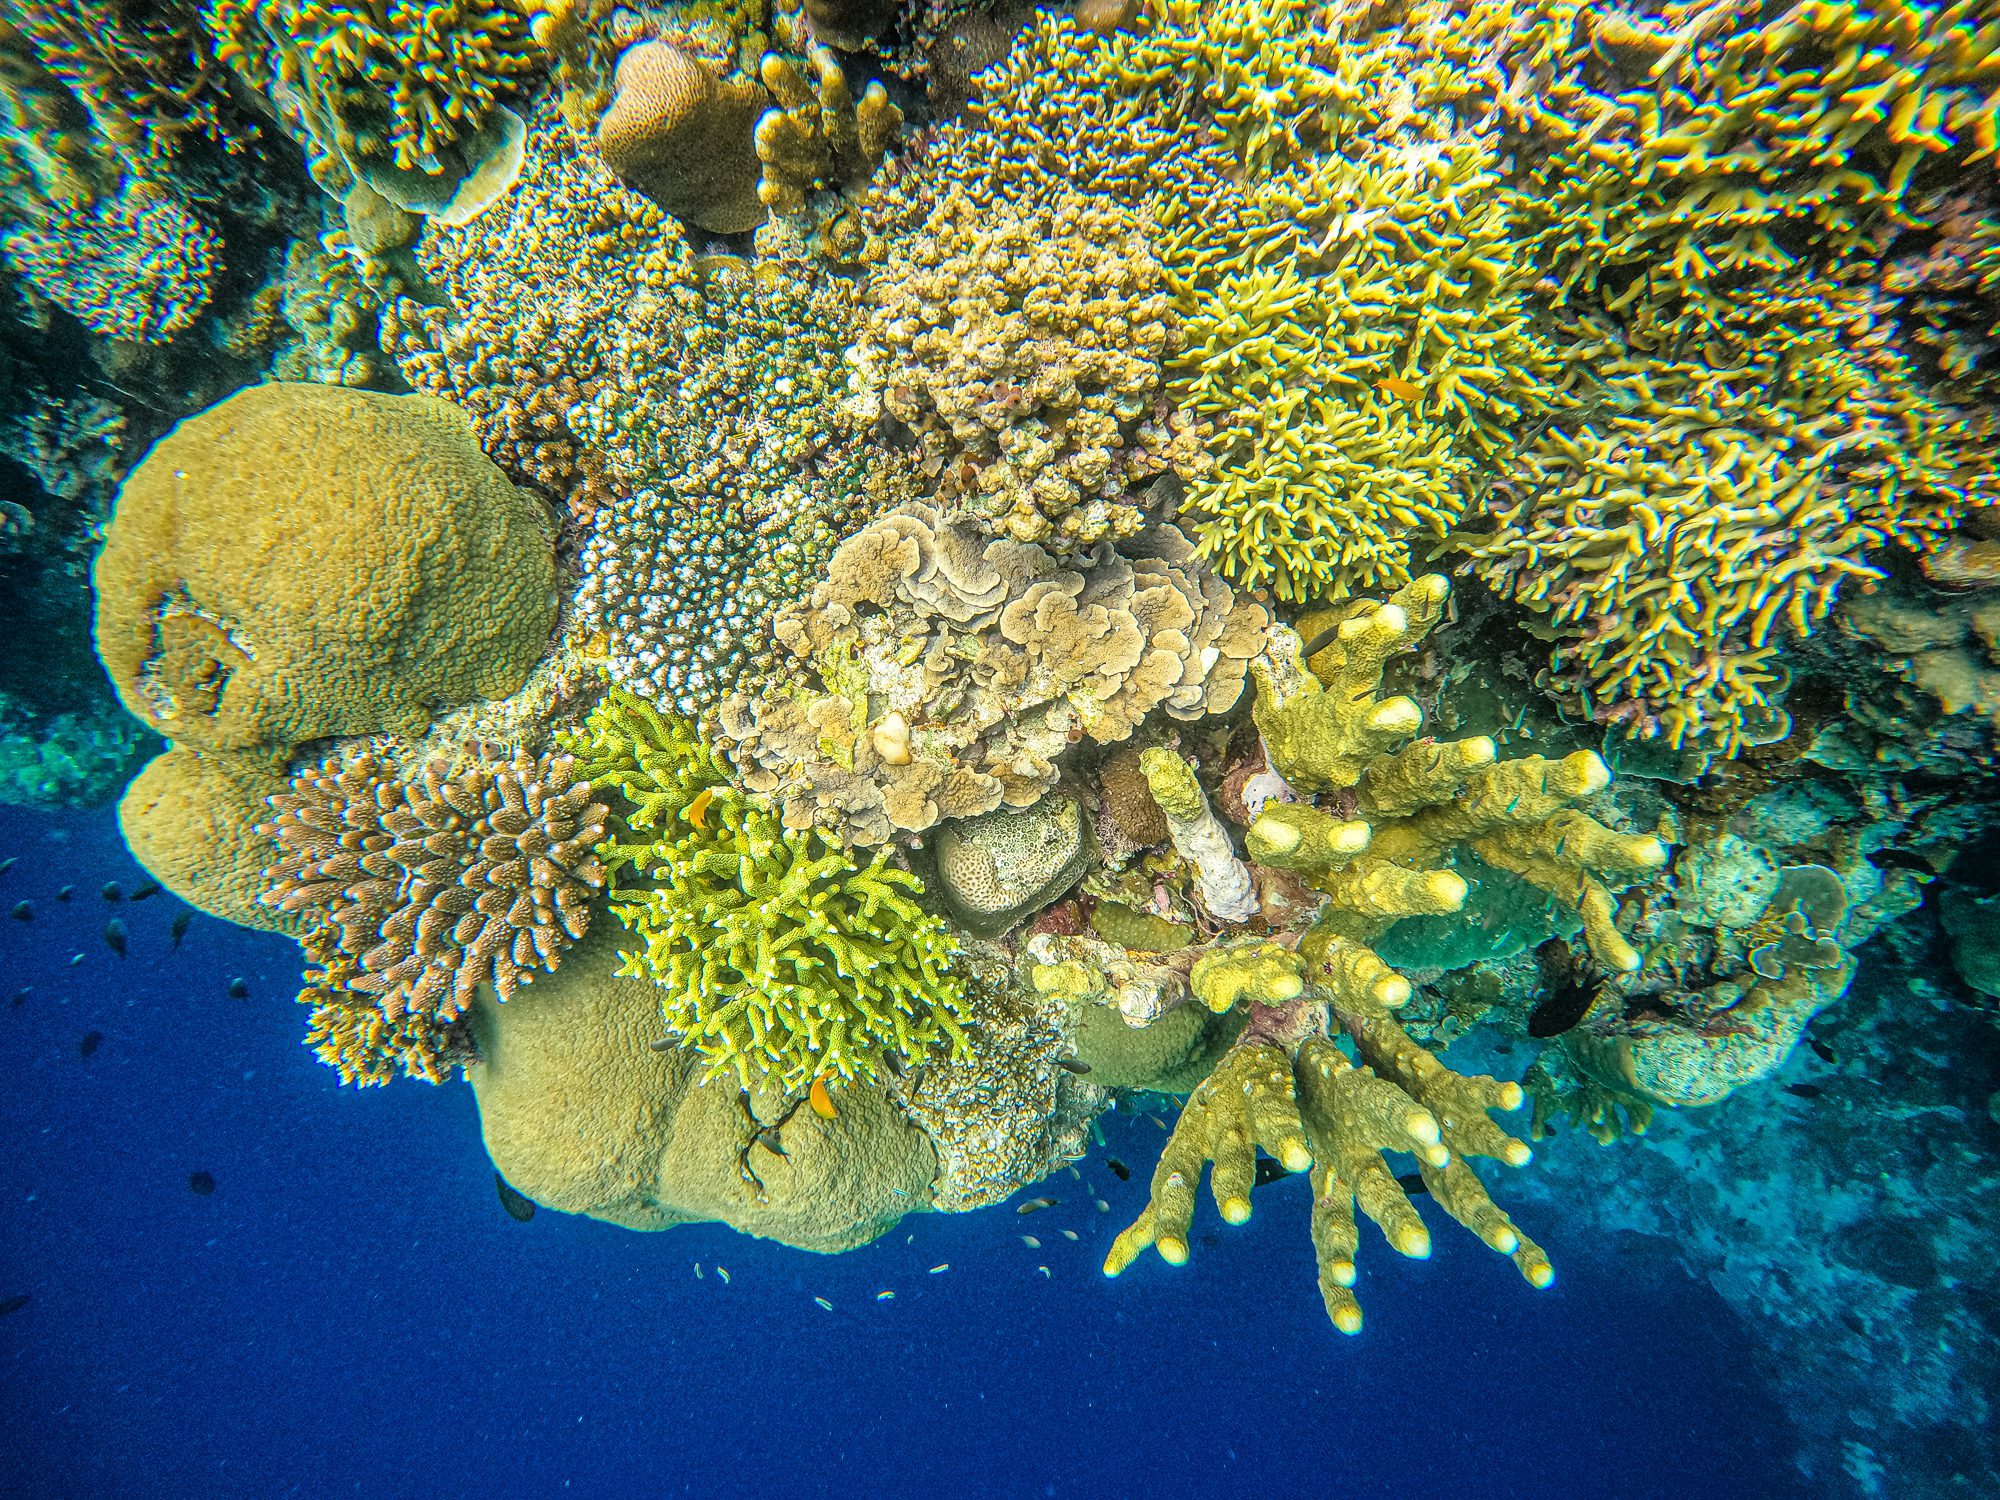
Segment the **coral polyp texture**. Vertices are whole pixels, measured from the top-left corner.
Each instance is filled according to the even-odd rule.
[[[405,783],[370,756],[303,774],[270,800],[274,817],[263,827],[281,852],[267,876],[266,905],[337,930],[339,952],[356,967],[347,988],[377,998],[392,1023],[408,1011],[447,1022],[465,1011],[478,984],[491,984],[502,1002],[513,999],[517,986],[553,969],[589,924],[593,897],[604,885],[606,871],[595,850],[606,834],[607,806],[591,800],[591,783],[577,780],[569,757],[537,758],[476,747],[459,764],[435,759]]]
[[[814,829],[787,829],[766,802],[735,789],[689,725],[618,693],[594,710],[576,746],[590,775],[620,790],[632,810],[601,851],[614,872],[612,909],[636,940],[620,971],[657,984],[667,1025],[707,1060],[709,1075],[732,1074],[747,1086],[766,1078],[788,1089],[829,1078],[874,1081],[885,1057],[916,1062],[935,1046],[964,1050],[966,999],[948,927],[917,903],[924,885],[884,849],[858,855]]]

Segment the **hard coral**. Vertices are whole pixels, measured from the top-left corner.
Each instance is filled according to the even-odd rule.
[[[552,971],[590,922],[592,896],[604,885],[605,871],[594,850],[605,834],[607,807],[591,800],[590,782],[575,780],[569,757],[537,758],[476,747],[462,766],[434,760],[407,784],[370,756],[305,772],[270,800],[275,817],[262,828],[281,851],[262,899],[267,906],[338,930],[338,950],[355,968],[345,987],[375,997],[390,1023],[409,1013],[448,1021],[465,1011],[476,986],[490,982],[503,1003],[538,973]]]
[[[1085,735],[1105,744],[1125,739],[1155,708],[1187,721],[1233,706],[1269,618],[1262,606],[1236,596],[1193,557],[1187,541],[1171,527],[1156,528],[1124,557],[1103,547],[1077,572],[1030,543],[987,538],[969,521],[947,522],[928,507],[912,505],[873,523],[842,544],[809,597],[778,612],[773,630],[792,662],[788,674],[728,697],[717,714],[721,743],[748,788],[778,798],[788,827],[827,826],[849,842],[872,844],[949,819],[1034,803],[1055,784],[1059,757]]]
[[[0,257],[41,293],[105,338],[164,344],[190,325],[208,304],[221,260],[221,242],[215,231],[170,195],[132,191],[85,206],[55,210],[0,237]]]
[[[621,791],[633,810],[626,820],[632,836],[613,835],[600,849],[614,873],[613,910],[639,942],[624,954],[622,973],[656,982],[668,1025],[706,1060],[708,1077],[732,1073],[747,1087],[765,1080],[788,1091],[822,1077],[874,1081],[885,1058],[914,1061],[943,1041],[955,1052],[965,1048],[965,994],[948,928],[916,903],[923,882],[892,864],[886,848],[861,862],[816,831],[785,829],[761,799],[735,791],[690,726],[614,689],[573,741],[588,771]]]
[[[809,195],[824,188],[856,196],[882,163],[888,147],[901,126],[903,115],[878,79],[869,83],[858,100],[850,93],[843,69],[823,47],[814,47],[806,54],[812,81],[787,56],[767,52],[760,66],[760,76],[777,104],[758,120],[754,142],[762,171],[756,192],[765,205],[782,216],[805,213]]]
[[[615,95],[596,128],[597,149],[614,174],[674,216],[713,232],[731,234],[754,228],[765,216],[757,191],[758,155],[752,143],[753,128],[767,97],[755,82],[721,78],[707,64],[664,41],[647,40],[628,48],[617,61]]]
[[[511,693],[545,647],[556,610],[552,534],[538,503],[509,484],[485,459],[461,413],[426,396],[393,397],[317,385],[254,386],[189,419],[160,441],[125,482],[95,570],[98,651],[127,708],[177,743],[204,748],[290,747],[323,736],[423,731],[437,706]]]
[[[134,777],[118,806],[119,828],[134,857],[168,890],[208,914],[251,928],[296,933],[302,924],[297,916],[263,906],[264,872],[277,859],[277,846],[259,826],[267,814],[266,799],[288,785],[280,756],[250,752],[206,751],[176,747],[156,757]]]

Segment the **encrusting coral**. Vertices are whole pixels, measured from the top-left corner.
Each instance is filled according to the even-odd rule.
[[[606,834],[607,807],[591,800],[591,784],[576,778],[570,757],[541,758],[479,746],[456,763],[435,759],[405,782],[371,756],[302,773],[270,801],[274,816],[262,829],[281,851],[267,878],[264,905],[338,930],[337,951],[354,967],[345,988],[375,998],[391,1023],[409,1012],[447,1022],[465,1011],[476,986],[490,982],[502,1003],[538,974],[552,971],[590,923],[592,897],[604,886],[605,870],[595,850]]]
[[[873,1081],[886,1061],[916,1061],[936,1045],[965,1048],[966,991],[953,963],[954,942],[946,925],[917,905],[923,882],[894,864],[886,848],[860,860],[816,830],[786,828],[762,800],[738,791],[688,725],[615,688],[569,741],[593,784],[619,789],[632,810],[599,849],[612,874],[612,910],[637,940],[619,972],[655,982],[668,1026],[706,1061],[708,1077],[731,1073],[747,1087],[765,1080],[788,1091],[822,1079]]]
[[[750,790],[777,798],[788,827],[827,826],[851,843],[872,844],[952,818],[1033,804],[1055,785],[1059,757],[1085,735],[1104,744],[1124,739],[1155,709],[1185,721],[1233,707],[1270,616],[1262,606],[1236,595],[1199,562],[1176,529],[1159,526],[1121,555],[1103,546],[1074,571],[1031,543],[989,538],[971,521],[946,521],[928,506],[910,505],[862,529],[838,548],[810,596],[777,612],[773,631],[791,661],[790,673],[728,697],[717,714],[718,743]]]
[[[1519,1085],[1457,1075],[1413,1039],[1394,1016],[1412,990],[1370,947],[1401,918],[1461,909],[1469,883],[1447,863],[1460,848],[1544,891],[1581,920],[1591,949],[1608,969],[1632,971],[1640,958],[1617,930],[1606,880],[1657,872],[1667,852],[1656,837],[1616,833],[1573,804],[1603,789],[1609,778],[1601,760],[1585,751],[1560,763],[1534,756],[1498,762],[1491,739],[1441,742],[1417,738],[1422,714],[1410,699],[1379,696],[1385,662],[1418,642],[1442,617],[1447,585],[1435,575],[1418,578],[1384,604],[1358,600],[1337,611],[1312,644],[1311,671],[1298,634],[1279,626],[1253,667],[1259,693],[1253,710],[1271,767],[1299,792],[1330,795],[1333,811],[1304,800],[1265,805],[1244,833],[1251,867],[1305,882],[1325,898],[1297,945],[1227,939],[1194,962],[1191,994],[1211,1009],[1244,1014],[1240,1037],[1189,1101],[1155,1172],[1148,1209],[1115,1242],[1104,1269],[1117,1276],[1149,1245],[1175,1264],[1183,1260],[1202,1165],[1213,1161],[1212,1190],[1225,1220],[1246,1219],[1256,1149],[1262,1147],[1290,1171],[1313,1171],[1313,1237],[1328,1316],[1345,1332],[1359,1331],[1361,1312],[1353,1297],[1356,1204],[1404,1255],[1427,1255],[1429,1235],[1380,1153],[1409,1152],[1438,1206],[1515,1262],[1536,1286],[1551,1280],[1547,1258],[1493,1202],[1462,1158],[1487,1155],[1520,1166],[1529,1149],[1491,1124],[1486,1111],[1517,1108],[1525,1097]],[[1164,772],[1152,782],[1182,800]],[[1344,1034],[1355,1060],[1335,1043]]]

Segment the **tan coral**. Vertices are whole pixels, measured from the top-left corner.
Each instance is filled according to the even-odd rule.
[[[484,456],[459,411],[425,396],[388,396],[319,385],[270,384],[250,388],[185,421],[158,443],[125,483],[94,571],[98,652],[128,709],[175,742],[201,748],[291,747],[312,738],[382,732],[421,733],[437,706],[505,695],[517,687],[547,645],[556,605],[552,529],[538,502],[514,488]]]
[[[277,844],[258,827],[267,814],[266,798],[288,787],[281,755],[173,748],[160,755],[139,772],[123,795],[118,812],[120,829],[134,857],[170,892],[210,915],[251,928],[296,933],[301,924],[296,914],[279,912],[259,903],[266,868],[278,858]]]
[[[615,75],[616,93],[597,127],[597,146],[605,162],[620,179],[678,218],[717,233],[736,233],[754,228],[766,215],[757,193],[759,164],[754,142],[755,123],[767,97],[755,82],[721,78],[702,61],[664,41],[647,40],[628,48],[619,58]]]
[[[717,717],[719,740],[750,789],[779,799],[788,825],[823,824],[851,843],[871,844],[948,819],[1032,804],[1054,787],[1060,758],[1077,740],[1123,741],[1155,708],[1184,721],[1223,711],[1236,702],[1270,617],[1262,606],[1236,596],[1193,556],[1187,540],[1171,527],[1156,527],[1124,556],[1102,549],[1078,572],[1032,544],[988,538],[969,522],[946,522],[931,508],[912,504],[866,527],[839,547],[809,598],[778,611],[772,629],[793,664],[783,675],[726,698]],[[876,729],[893,713],[910,729],[887,740],[897,755],[884,756]]]
[[[760,77],[777,104],[757,121],[754,146],[762,170],[756,193],[764,205],[781,216],[805,213],[809,195],[822,188],[857,194],[882,163],[888,147],[900,129],[904,117],[879,80],[870,82],[857,100],[850,91],[843,69],[824,48],[815,46],[806,57],[812,80],[788,57],[768,52],[760,63]]]

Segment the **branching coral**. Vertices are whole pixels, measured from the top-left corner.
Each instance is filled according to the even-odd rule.
[[[757,197],[776,214],[797,215],[806,212],[810,193],[831,189],[851,196],[859,193],[880,165],[904,118],[879,81],[871,81],[856,100],[848,86],[843,69],[823,47],[813,47],[805,57],[811,78],[783,54],[767,53],[760,64],[760,77],[777,104],[757,121],[754,146],[761,168]]]
[[[271,801],[275,816],[264,829],[280,849],[264,904],[337,929],[339,951],[355,968],[345,987],[375,997],[390,1024],[409,1013],[446,1022],[465,1011],[476,985],[491,982],[503,1003],[539,972],[551,972],[590,920],[592,896],[604,886],[605,870],[594,850],[605,834],[606,806],[590,801],[591,784],[575,779],[569,757],[536,758],[477,747],[462,766],[434,760],[407,784],[370,756],[304,773]]]
[[[39,291],[105,338],[162,344],[190,325],[209,303],[213,281],[221,266],[221,243],[215,232],[173,198],[135,191],[85,207],[53,212],[0,238],[0,256]]]
[[[1549,1261],[1492,1201],[1464,1158],[1487,1155],[1520,1166],[1529,1149],[1490,1123],[1488,1110],[1517,1108],[1525,1098],[1519,1085],[1453,1073],[1395,1019],[1412,987],[1370,947],[1401,918],[1461,909],[1469,884],[1448,862],[1460,848],[1546,892],[1582,919],[1590,946],[1607,968],[1631,971],[1639,957],[1615,927],[1612,896],[1605,882],[1658,871],[1666,854],[1657,838],[1617,833],[1573,805],[1606,785],[1604,763],[1586,752],[1554,764],[1536,756],[1499,762],[1491,739],[1441,743],[1416,737],[1422,717],[1410,699],[1380,697],[1384,662],[1419,641],[1443,615],[1445,581],[1420,577],[1387,603],[1357,602],[1336,611],[1307,669],[1298,635],[1279,627],[1253,668],[1259,685],[1255,712],[1271,767],[1294,788],[1331,797],[1330,810],[1306,801],[1267,804],[1244,833],[1247,856],[1266,876],[1302,880],[1326,898],[1298,944],[1228,938],[1193,961],[1189,988],[1209,1009],[1243,1014],[1243,1034],[1190,1099],[1155,1172],[1147,1211],[1115,1241],[1104,1269],[1116,1276],[1150,1245],[1172,1263],[1183,1262],[1203,1163],[1214,1162],[1211,1186],[1225,1220],[1247,1219],[1255,1152],[1261,1146],[1290,1171],[1312,1169],[1314,1242],[1327,1313],[1342,1331],[1358,1332],[1361,1313],[1351,1291],[1358,1240],[1354,1204],[1406,1255],[1428,1255],[1429,1233],[1381,1154],[1392,1150],[1415,1155],[1426,1189],[1445,1212],[1516,1263],[1532,1284],[1549,1283]]]
[[[302,934],[309,965],[297,1001],[311,1007],[304,1042],[324,1064],[338,1072],[342,1082],[356,1087],[383,1086],[399,1075],[435,1084],[447,1081],[452,1067],[468,1059],[471,1044],[463,1019],[441,1020],[436,1014],[405,1011],[391,1017],[376,997],[351,987],[359,973],[353,961],[340,951],[327,929]]]
[[[730,696],[719,710],[720,742],[747,786],[780,799],[788,827],[831,826],[850,842],[872,844],[952,818],[1034,803],[1054,785],[1060,756],[1085,735],[1104,744],[1124,739],[1155,709],[1189,721],[1234,705],[1269,616],[1262,607],[1235,595],[1196,560],[1178,531],[1160,526],[1128,558],[1101,548],[1083,571],[1072,571],[1032,544],[988,538],[968,522],[945,522],[930,508],[912,505],[871,524],[841,545],[809,597],[778,612],[773,631],[794,665],[792,674]]]
[[[870,276],[868,332],[856,355],[861,394],[917,433],[926,472],[939,477],[938,500],[977,515],[997,534],[1067,552],[1138,531],[1146,517],[1130,493],[1156,474],[1202,470],[1191,422],[1167,406],[1161,394],[1162,363],[1181,346],[1178,321],[1136,215],[1113,204],[1058,192],[1046,208],[985,207],[951,189],[915,236]]]
[[[707,1060],[709,1076],[734,1074],[746,1087],[764,1078],[790,1090],[820,1078],[875,1079],[881,1066],[916,1060],[941,1043],[963,1050],[968,1007],[948,927],[916,903],[923,884],[879,849],[863,863],[816,831],[787,829],[761,799],[738,792],[690,725],[614,689],[571,742],[593,780],[620,789],[630,806],[627,835],[614,834],[600,849],[614,876],[612,909],[639,942],[624,954],[622,973],[658,983],[667,1024]]]

